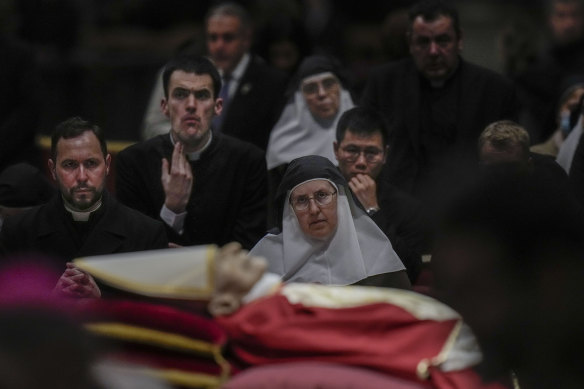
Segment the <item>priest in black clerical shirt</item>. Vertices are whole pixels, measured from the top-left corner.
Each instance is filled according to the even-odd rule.
[[[490,123],[502,119],[517,120],[518,103],[514,87],[510,81],[492,71],[466,61],[460,56],[463,42],[457,11],[439,0],[426,0],[413,5],[409,13],[408,41],[411,58],[385,64],[372,72],[362,96],[361,105],[376,109],[384,113],[389,124],[389,143],[391,151],[388,157],[387,169],[383,173],[390,182],[398,188],[423,200],[434,197],[437,182],[442,187],[446,186],[442,172],[448,172],[447,178],[457,177],[456,169],[476,164],[476,141],[483,128]]]
[[[51,157],[48,161],[49,170],[59,189],[59,193],[45,204],[31,209],[23,213],[6,218],[0,236],[4,259],[23,254],[33,254],[48,257],[58,272],[65,272],[66,263],[77,257],[164,248],[169,246],[163,224],[121,204],[105,190],[106,177],[110,167],[111,157],[108,153],[104,135],[98,126],[77,117],[69,119],[58,125],[52,136]]]

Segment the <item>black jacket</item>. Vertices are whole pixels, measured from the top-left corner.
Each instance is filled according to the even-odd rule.
[[[86,223],[91,223],[84,238],[79,238],[74,229],[71,214],[65,210],[60,194],[56,195],[47,203],[15,216],[7,218],[4,222],[0,236],[6,255],[32,253],[50,257],[58,270],[64,271],[66,262],[79,257],[166,248],[168,243],[163,224],[121,204],[113,197],[104,192],[102,207],[95,212],[96,220],[91,220]]]
[[[422,113],[421,90],[423,81],[411,58],[383,65],[375,70],[370,76],[362,97],[362,105],[374,108],[382,112],[388,121],[390,134],[390,151],[385,170],[391,183],[407,193],[416,195],[420,194],[423,171],[427,168],[435,168],[435,166],[425,166],[427,156],[423,146],[421,136],[423,121],[429,119]],[[476,158],[476,152],[478,136],[487,125],[495,121],[503,119],[517,120],[518,104],[513,84],[496,73],[465,61],[461,59],[458,69],[448,82],[456,82],[459,87],[456,98],[458,105],[451,110],[457,113],[453,135],[453,143],[443,150],[443,154],[454,158],[471,156]]]
[[[264,150],[266,149],[270,133],[279,116],[284,104],[284,94],[287,83],[287,76],[266,64],[261,58],[252,55],[248,66],[239,82],[236,92],[230,99],[226,115],[222,122],[220,132],[254,144]]]
[[[266,164],[262,151],[250,144],[222,134],[213,134],[213,139],[198,161],[191,162],[193,174],[193,187],[187,207],[187,215],[184,226],[184,232],[181,236],[169,227],[167,229],[169,240],[182,245],[217,244],[223,245],[232,241],[240,242],[242,246],[249,249],[266,233],[266,213],[267,179]],[[129,147],[118,154],[116,158],[116,195],[121,202],[150,216],[159,219],[165,196],[161,181],[161,162],[164,157],[171,162],[173,147],[169,134],[164,134]]]

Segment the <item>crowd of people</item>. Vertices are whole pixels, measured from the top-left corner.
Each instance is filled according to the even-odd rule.
[[[0,149],[0,257],[4,267],[34,257],[52,270],[47,295],[61,299],[116,299],[124,295],[71,262],[77,258],[149,250],[170,250],[183,246],[237,244],[245,250],[233,260],[247,264],[221,268],[218,277],[227,277],[231,282],[217,282],[215,298],[226,290],[235,291],[236,307],[245,306],[263,282],[265,272],[285,285],[314,284],[338,287],[364,286],[397,289],[396,295],[421,292],[438,301],[419,300],[419,306],[445,303],[457,311],[473,330],[482,352],[481,374],[504,387],[511,374],[524,388],[580,387],[578,346],[583,341],[581,312],[584,244],[584,138],[584,66],[580,49],[584,43],[584,2],[580,0],[549,0],[547,7],[552,35],[551,46],[517,73],[502,75],[462,58],[463,34],[457,9],[442,0],[423,0],[410,6],[405,38],[410,55],[374,68],[359,95],[351,87],[351,78],[337,57],[316,52],[297,58],[295,65],[278,68],[252,51],[252,19],[243,5],[228,2],[211,7],[204,18],[206,55],[198,47],[184,46],[160,71],[145,117],[142,140],[111,157],[103,130],[97,124],[77,116],[63,120],[53,130],[46,175],[34,166],[35,152],[10,143],[29,137],[18,117],[36,119],[19,112],[27,100],[16,98],[1,117],[0,132],[6,141]],[[358,304],[348,297],[355,288],[339,292],[339,307],[364,306],[363,329],[378,328],[378,297],[365,296]],[[239,347],[250,347],[237,326],[260,325],[242,313],[238,319],[218,319]],[[362,365],[348,357],[342,362],[412,378],[391,364],[380,366],[364,357]],[[299,328],[311,331],[316,314],[298,322]],[[252,266],[243,259],[248,256],[265,258],[265,265]],[[382,303],[408,306],[408,314],[417,309],[387,297]],[[115,171],[114,191],[107,190],[106,178]],[[321,305],[300,299],[305,311]],[[338,311],[340,327],[351,324]],[[23,85],[32,81],[22,67]],[[478,380],[468,387],[489,387]],[[318,288],[305,293],[328,294]],[[433,387],[447,387],[434,378]],[[241,278],[254,280],[240,287]],[[287,316],[292,323],[299,313]],[[16,75],[4,84],[17,82]]]

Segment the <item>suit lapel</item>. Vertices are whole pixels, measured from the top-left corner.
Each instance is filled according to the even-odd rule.
[[[253,88],[253,81],[255,78],[253,73],[255,69],[254,64],[254,57],[252,56],[238,84],[236,92],[234,95],[235,98],[240,100],[250,93]]]
[[[252,74],[254,66],[253,67],[254,58],[252,56],[248,65],[238,83],[237,88],[232,98],[231,98],[226,117],[223,121],[222,128],[228,132],[226,133],[237,133],[238,126],[234,126],[234,117],[241,117],[242,110],[245,110],[245,104],[249,101],[245,97],[250,93],[254,86]]]

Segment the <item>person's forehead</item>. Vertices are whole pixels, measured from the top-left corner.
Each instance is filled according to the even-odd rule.
[[[291,190],[292,195],[298,195],[309,194],[315,191],[322,190],[329,190],[334,188],[331,182],[325,179],[313,179],[299,184]]]
[[[440,15],[432,20],[425,19],[421,14],[414,19],[412,26],[412,35],[430,35],[455,34],[453,22],[452,18],[448,16],[444,15]]]
[[[241,27],[241,20],[237,16],[231,15],[218,14],[210,17],[207,24],[207,33],[225,33],[230,32],[235,33],[239,31]]]
[[[383,145],[383,138],[380,129],[370,134],[361,134],[352,132],[349,127],[345,133],[343,138],[341,142],[342,145],[350,145],[367,146],[376,146],[382,149]]]
[[[523,151],[520,144],[511,144],[504,148],[496,148],[492,143],[488,141],[483,146],[481,149],[481,153],[480,158],[485,162],[506,162],[519,161],[523,159]]]
[[[102,156],[102,153],[99,140],[95,134],[91,131],[85,131],[84,133],[76,137],[66,139],[64,138],[60,138],[57,143],[57,155],[59,159],[72,158],[93,158],[97,156]]]
[[[188,89],[206,89],[204,88],[212,89],[213,80],[209,74],[198,74],[190,72],[186,72],[182,70],[175,70],[171,75],[169,83],[171,89],[175,88],[180,87]]]
[[[331,78],[336,78],[336,76],[331,72],[324,72],[316,74],[304,78],[302,81],[302,85],[316,82],[320,82],[326,79]]]

